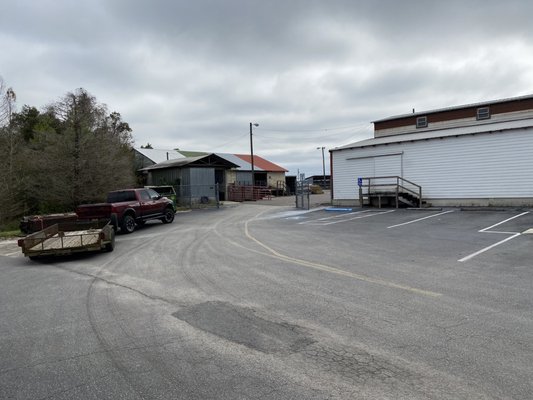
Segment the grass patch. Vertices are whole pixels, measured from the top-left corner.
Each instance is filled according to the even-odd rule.
[[[7,239],[19,237],[23,235],[19,229],[15,230],[12,230],[0,231],[0,239]]]
[[[17,237],[24,236],[20,230],[19,225],[19,220],[12,220],[2,223],[4,224],[0,224],[0,239],[8,239]]]

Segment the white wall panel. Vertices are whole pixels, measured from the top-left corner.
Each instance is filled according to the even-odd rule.
[[[357,180],[358,177],[367,177],[374,176],[374,162],[372,158],[366,158],[347,160],[334,157],[333,160],[333,169],[335,176],[335,180],[333,188],[334,194],[334,198],[347,199],[354,199],[359,197],[358,191]]]
[[[398,155],[379,156],[373,157],[374,165],[374,176],[402,176],[402,154]]]
[[[402,161],[403,177],[423,186],[424,198],[494,198],[533,197],[533,127],[510,132],[470,135],[383,145],[365,148],[333,151],[334,199],[355,199],[357,195],[355,189],[351,187],[359,174],[354,168],[354,161],[366,157],[387,153],[403,153]]]

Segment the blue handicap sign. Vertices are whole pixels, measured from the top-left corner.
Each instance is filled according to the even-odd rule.
[[[357,182],[358,186],[361,187],[363,185],[362,180],[362,178],[360,177],[358,177]]]

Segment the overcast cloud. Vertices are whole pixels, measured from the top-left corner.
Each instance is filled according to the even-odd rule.
[[[254,152],[289,169],[291,173],[322,174],[322,161],[319,147],[331,148],[373,136],[371,121],[398,114],[509,97],[533,93],[533,1],[391,1],[189,0],[134,1],[130,0],[18,0],[2,2],[2,23],[0,27],[0,76],[17,94],[19,108],[26,104],[40,108],[79,87],[83,87],[112,110],[119,111],[132,128],[136,146],[150,143],[156,148],[249,153],[249,121],[261,124],[254,131]]]

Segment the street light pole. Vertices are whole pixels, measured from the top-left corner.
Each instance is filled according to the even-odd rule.
[[[324,188],[326,187],[325,182],[325,163],[324,152],[325,148],[323,145],[322,147],[318,147],[316,148],[322,151],[322,155],[323,171],[323,178],[322,187]]]
[[[252,128],[253,126],[258,127],[259,125],[260,124],[250,122],[250,146],[251,162],[252,182],[252,187],[255,183],[254,176],[254,164],[253,145],[253,137]]]

